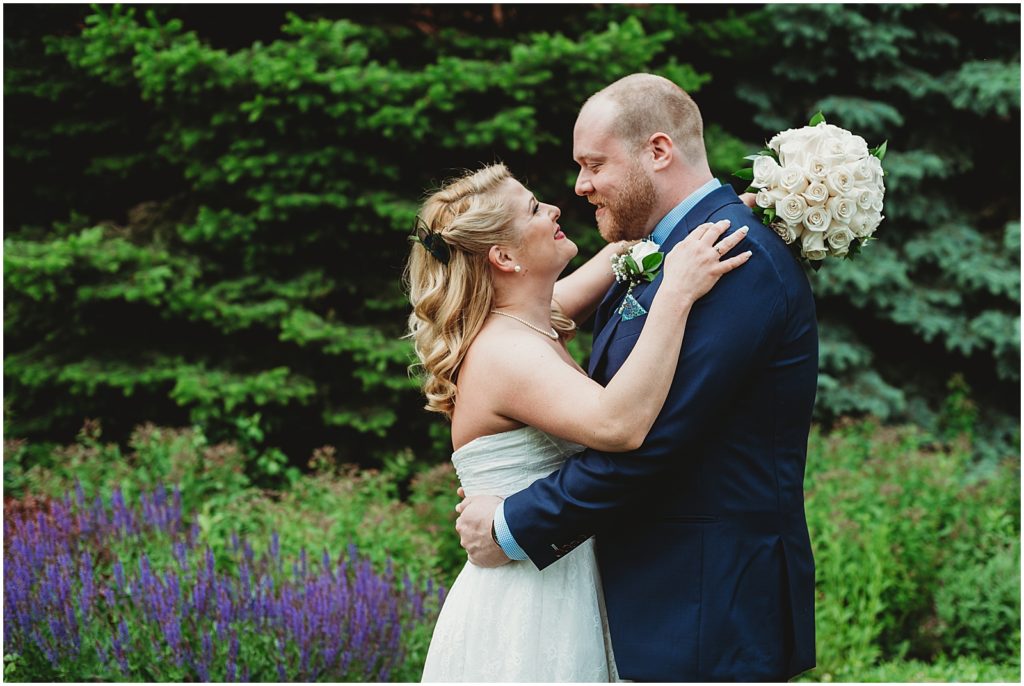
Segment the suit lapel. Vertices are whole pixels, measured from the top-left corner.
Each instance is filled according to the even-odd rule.
[[[614,312],[627,289],[627,284],[616,282],[609,290],[601,304],[595,317],[595,334],[587,373],[592,377],[597,363],[607,343],[608,338],[615,327],[615,322],[619,316]]]
[[[687,213],[673,229],[661,247],[661,253],[666,254],[696,227],[706,222],[713,213],[729,204],[741,202],[736,194],[730,186],[724,185],[707,195],[691,210]],[[612,287],[599,309],[598,316],[595,320],[595,326],[598,332],[594,340],[588,373],[592,377],[604,355],[622,317],[615,311],[626,290],[626,283],[621,283]],[[632,292],[633,297],[638,299],[647,289],[654,288],[654,295],[661,281],[661,273],[653,282],[638,284]]]

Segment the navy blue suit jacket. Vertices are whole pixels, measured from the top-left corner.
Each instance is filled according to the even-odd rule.
[[[617,663],[621,677],[638,681],[781,681],[814,667],[814,565],[804,512],[803,481],[807,442],[816,389],[818,342],[814,302],[805,273],[781,240],[755,218],[727,185],[709,194],[676,225],[662,249],[666,253],[702,222],[731,219],[731,231],[747,224],[751,232],[731,254],[750,249],[754,254],[745,265],[726,275],[690,312],[675,378],[665,405],[641,448],[624,454],[587,450],[569,459],[559,471],[505,500],[504,513],[512,534],[538,568],[545,568],[594,533]],[[639,336],[645,317],[624,321],[615,312],[625,288],[613,288],[597,312],[590,375],[603,385],[617,372]],[[648,310],[662,279],[634,288],[633,296]]]

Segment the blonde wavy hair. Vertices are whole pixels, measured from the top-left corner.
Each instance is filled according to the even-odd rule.
[[[408,338],[412,339],[419,362],[409,368],[420,376],[429,411],[440,412],[450,419],[454,409],[459,371],[467,353],[493,307],[494,295],[488,253],[493,245],[519,247],[522,239],[514,224],[515,212],[507,193],[501,191],[504,181],[515,178],[500,162],[466,174],[447,183],[427,198],[419,210],[418,222],[441,237],[449,247],[450,257],[447,266],[417,242],[412,245],[404,275],[404,282],[413,308],[408,320]],[[563,341],[574,337],[576,326],[553,301],[551,322]]]

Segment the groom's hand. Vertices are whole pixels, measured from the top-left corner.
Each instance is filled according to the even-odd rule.
[[[742,194],[738,196],[741,201],[747,206],[752,209],[753,209],[756,204],[756,195],[752,193],[747,192]]]
[[[457,505],[456,510],[460,515],[456,521],[456,530],[460,536],[460,545],[467,551],[470,562],[476,566],[488,568],[500,566],[511,561],[492,537],[492,529],[495,510],[502,499],[495,496],[470,496]],[[464,493],[460,490],[460,496]]]

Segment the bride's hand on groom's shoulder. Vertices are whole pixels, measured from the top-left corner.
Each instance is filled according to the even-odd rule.
[[[456,530],[460,537],[460,545],[466,550],[470,562],[476,566],[488,568],[501,566],[511,561],[491,535],[495,511],[502,499],[496,496],[481,495],[465,497],[464,491],[459,487],[458,492],[459,496],[465,498],[455,507],[459,515],[456,521]]]

